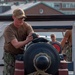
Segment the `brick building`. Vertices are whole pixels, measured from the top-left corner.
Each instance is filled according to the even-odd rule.
[[[34,2],[35,4],[35,1],[37,5],[37,2],[41,1],[42,2],[48,6],[53,8],[67,15],[68,13],[68,15],[73,14],[71,15],[75,14],[75,0],[0,0],[0,3],[8,3],[6,4],[12,3],[16,5],[19,5],[21,3],[27,4],[28,3]],[[40,4],[38,7],[39,9]],[[34,6],[34,8],[35,8],[35,7]],[[42,10],[41,9],[41,11],[42,11]]]

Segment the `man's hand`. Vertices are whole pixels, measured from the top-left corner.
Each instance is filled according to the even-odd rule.
[[[27,36],[26,41],[27,43],[31,42],[33,39],[32,33],[31,33]]]

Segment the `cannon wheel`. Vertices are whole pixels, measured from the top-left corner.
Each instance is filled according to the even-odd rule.
[[[60,61],[59,55],[55,48],[51,45],[47,43],[42,43],[44,42],[41,43],[40,42],[36,43],[34,45],[34,43],[30,45],[27,49],[24,54],[24,61],[25,67],[24,65],[25,68],[24,69],[28,75],[29,74],[35,72],[36,70],[33,63],[33,60],[36,55],[40,53],[45,53],[49,56],[51,57],[51,65],[46,72],[50,74],[55,74],[58,70],[59,65]]]

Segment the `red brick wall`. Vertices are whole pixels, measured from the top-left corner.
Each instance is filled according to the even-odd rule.
[[[43,4],[39,4],[39,5],[36,6],[38,7],[35,6],[32,8],[26,10],[26,14],[29,15],[27,14],[34,15],[35,12],[35,15],[58,15],[57,14],[61,15],[62,13],[59,12],[54,9],[44,5]],[[41,14],[40,14],[39,10],[40,12],[40,9],[43,9],[43,13]]]

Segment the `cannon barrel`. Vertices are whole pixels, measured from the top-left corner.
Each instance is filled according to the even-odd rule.
[[[47,39],[39,37],[40,38],[36,38],[28,45],[24,54],[24,61],[25,67],[24,65],[25,75],[28,74],[32,74],[33,73],[35,75],[37,75],[35,73],[38,73],[38,75],[40,74],[43,75],[40,73],[51,74],[55,74],[58,70],[60,62],[60,59],[58,51],[52,46],[53,45],[48,43],[49,41]]]

